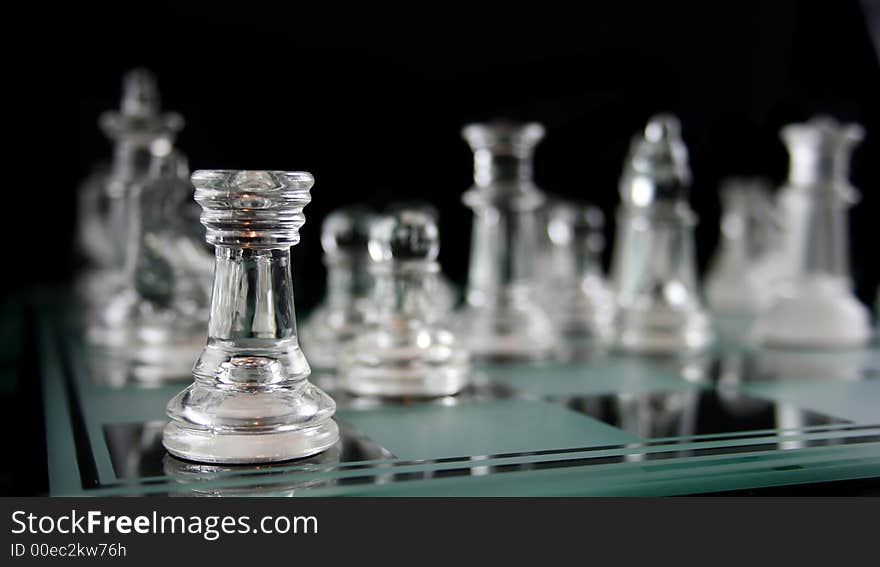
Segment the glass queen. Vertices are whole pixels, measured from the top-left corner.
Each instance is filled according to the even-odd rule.
[[[123,80],[123,94],[119,110],[101,114],[99,125],[114,146],[112,163],[107,171],[98,171],[85,180],[78,197],[78,209],[77,245],[90,262],[89,271],[81,276],[77,284],[77,294],[87,302],[100,304],[119,283],[118,279],[123,277],[128,231],[128,209],[132,188],[148,178],[154,159],[168,154],[183,123],[182,117],[175,113],[160,113],[160,97],[155,77],[146,69],[134,69],[126,74]]]
[[[172,455],[193,461],[215,463],[259,463],[307,457],[328,449],[338,441],[338,428],[333,419],[336,403],[308,380],[311,369],[297,342],[290,256],[290,247],[299,241],[299,230],[305,221],[302,209],[309,203],[313,177],[303,172],[247,171],[196,171],[191,178],[196,188],[195,198],[202,208],[201,222],[207,229],[207,240],[216,248],[216,264],[207,343],[193,370],[194,382],[170,401],[166,411],[171,420],[164,430],[163,444]]]

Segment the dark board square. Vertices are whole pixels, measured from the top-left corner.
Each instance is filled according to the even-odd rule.
[[[555,399],[558,403],[645,439],[685,438],[694,436],[755,431],[802,430],[808,427],[850,423],[846,420],[788,404],[730,391],[714,389],[692,388],[676,392],[651,392],[578,396]]]
[[[103,427],[105,440],[116,477],[120,479],[139,479],[171,476],[196,481],[200,476],[205,480],[212,480],[224,473],[233,474],[289,472],[298,467],[304,468],[354,462],[393,459],[394,455],[368,437],[355,430],[349,423],[336,419],[340,429],[340,440],[336,445],[318,455],[304,459],[260,466],[230,465],[205,465],[176,459],[167,454],[161,441],[164,422],[129,423],[109,424]]]

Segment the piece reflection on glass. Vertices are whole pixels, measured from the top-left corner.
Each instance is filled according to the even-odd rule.
[[[311,488],[332,486],[335,482],[333,478],[310,477],[303,478],[292,475],[284,463],[270,463],[259,465],[228,465],[205,463],[199,463],[178,459],[166,453],[163,459],[163,474],[188,489],[182,496],[225,497],[270,496],[275,497],[293,496],[299,491]],[[338,443],[320,453],[296,462],[303,467],[328,465],[338,463],[341,449]],[[240,476],[245,475],[244,479],[238,478],[228,483],[228,478],[233,475]]]
[[[742,393],[733,388],[707,389],[695,387],[687,390],[674,392],[654,392],[577,396],[562,400],[569,408],[624,430],[656,444],[687,444],[697,442],[699,436],[735,434],[741,445],[726,447],[684,448],[672,451],[637,451],[626,458],[635,461],[694,456],[701,454],[755,450],[756,443],[765,450],[804,448],[808,445],[800,440],[787,438],[801,436],[810,428],[840,425],[849,423],[842,419],[792,405]],[[758,440],[754,441],[740,434],[749,433]],[[832,442],[824,439],[825,445]]]

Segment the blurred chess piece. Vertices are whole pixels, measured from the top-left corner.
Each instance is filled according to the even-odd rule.
[[[213,255],[204,244],[204,231],[199,223],[186,159],[178,152],[172,151],[165,155],[153,156],[149,177],[130,186],[126,199],[127,228],[124,266],[120,277],[103,304],[87,311],[87,337],[90,344],[110,347],[118,352],[106,354],[124,366],[117,367],[121,373],[142,382],[154,382],[185,377],[204,344],[213,276]]]
[[[335,401],[309,381],[311,369],[297,342],[290,250],[299,240],[299,230],[305,221],[303,209],[309,203],[313,177],[305,172],[210,170],[195,172],[191,178],[196,188],[195,199],[202,208],[201,220],[207,229],[207,241],[216,247],[216,264],[207,343],[193,369],[194,382],[170,401],[166,411],[171,420],[164,429],[163,444],[172,455],[187,460],[212,463],[261,463],[308,457],[332,447],[340,437],[333,416],[336,408]]]
[[[545,304],[555,325],[566,340],[566,357],[575,359],[586,357],[605,347],[613,335],[614,323],[614,298],[605,279],[601,263],[601,253],[604,247],[604,216],[599,208],[589,205],[558,202],[547,211],[546,231],[551,245],[549,252],[550,260],[544,286]]]
[[[465,305],[456,315],[456,327],[476,358],[487,360],[538,360],[554,356],[559,343],[558,336],[548,314],[536,295],[536,247],[538,240],[538,211],[544,200],[543,194],[532,181],[532,158],[535,147],[544,136],[544,128],[537,123],[515,124],[501,123],[473,124],[463,129],[463,135],[474,151],[474,186],[464,194],[463,201],[474,213],[470,263]]]
[[[436,261],[439,250],[438,228],[430,216],[418,210],[402,210],[375,223],[371,231],[369,248],[375,285],[373,300],[374,312],[368,324],[348,346],[341,355],[339,375],[343,388],[357,395],[394,397],[413,396],[444,396],[457,393],[468,384],[470,372],[470,355],[465,344],[443,325],[433,304],[437,293],[439,265]]]
[[[190,172],[187,160],[180,151],[173,151],[167,155],[154,158],[149,179],[137,189],[138,197],[136,204],[139,214],[132,215],[132,223],[139,228],[134,231],[136,251],[134,287],[140,297],[151,304],[153,310],[163,310],[170,319],[165,323],[157,321],[160,332],[181,323],[180,319],[189,319],[192,325],[204,327],[207,322],[211,288],[213,281],[214,254],[206,244],[206,233],[199,220],[199,208],[194,199],[194,189],[190,181]]]
[[[767,181],[756,178],[728,178],[722,183],[721,192],[722,213],[720,225],[720,242],[710,262],[704,286],[706,298],[722,338],[735,342],[742,341],[755,316],[772,301],[771,291],[779,276],[773,271],[779,263],[779,231],[774,204]]]
[[[613,256],[612,279],[618,305],[615,345],[621,351],[664,354],[702,350],[712,344],[714,335],[710,319],[703,308],[697,286],[693,230],[696,218],[688,203],[688,191],[691,181],[687,150],[681,138],[679,121],[671,115],[660,115],[650,118],[643,135],[635,137],[620,185],[622,202],[618,215],[618,227]]]
[[[340,353],[345,345],[361,331],[370,310],[370,294],[374,281],[368,269],[369,264],[368,245],[370,227],[378,216],[364,206],[354,206],[337,210],[328,215],[322,224],[321,243],[324,253],[323,259],[327,270],[327,289],[325,298],[309,317],[303,326],[301,333],[303,347],[314,369],[326,371],[335,371]]]
[[[763,345],[789,347],[855,347],[868,343],[871,334],[868,311],[853,294],[848,259],[848,231],[847,208],[857,201],[857,193],[848,180],[850,155],[854,147],[865,136],[859,125],[842,125],[827,117],[817,117],[804,124],[795,124],[784,127],[781,134],[790,152],[789,182],[783,187],[780,202],[785,225],[787,255],[793,263],[789,270],[791,277],[784,282],[781,294],[761,316],[755,329],[756,337]]]
[[[568,203],[565,199],[549,193],[545,193],[543,202],[536,212],[537,236],[535,248],[534,268],[535,276],[535,285],[537,289],[543,289],[551,285],[556,278],[554,274],[555,266],[557,261],[554,257],[555,246],[550,236],[549,226],[552,212],[556,206]],[[553,302],[545,302],[545,309],[549,309]],[[544,302],[546,297],[539,295],[538,300]]]
[[[126,74],[123,80],[123,92],[120,110],[103,113],[99,121],[100,127],[114,145],[112,162],[108,170],[95,173],[86,180],[79,190],[77,245],[90,263],[89,270],[77,281],[77,293],[86,303],[101,302],[118,282],[124,267],[128,227],[128,197],[133,186],[143,181],[149,174],[150,164],[155,156],[167,155],[171,150],[176,136],[183,126],[183,119],[176,113],[160,113],[160,99],[155,77],[146,69],[135,69]]]
[[[444,318],[451,314],[459,302],[459,292],[456,287],[444,273],[441,265],[436,277],[438,285],[437,289],[438,293],[435,303],[439,318]],[[393,215],[401,211],[418,211],[428,216],[439,226],[440,222],[439,212],[431,203],[421,200],[410,200],[406,201],[400,201],[392,203],[386,210],[387,214]]]
[[[857,125],[842,125],[828,117],[816,117],[805,123],[786,126],[780,134],[790,153],[789,178],[781,193],[780,202],[786,238],[785,244],[786,256],[792,262],[787,268],[788,277],[779,284],[775,300],[759,317],[753,329],[753,339],[763,347],[758,354],[758,371],[762,377],[859,379],[863,374],[867,363],[867,354],[862,348],[871,338],[870,316],[867,308],[854,296],[848,261],[848,232],[847,209],[857,201],[857,192],[848,181],[850,156],[854,146],[863,139],[863,129]]]

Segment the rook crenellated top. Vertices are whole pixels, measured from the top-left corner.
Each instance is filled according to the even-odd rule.
[[[198,170],[191,177],[196,190],[195,199],[202,208],[201,222],[207,229],[207,241],[213,245],[249,248],[287,248],[299,242],[299,230],[305,221],[303,209],[310,201],[310,190],[314,183],[312,175],[306,172],[211,170]]]
[[[532,157],[536,146],[544,138],[545,130],[540,123],[519,123],[498,121],[489,123],[468,125],[462,131],[462,136],[468,143],[474,153],[474,174],[475,182],[478,187],[484,187],[500,183],[530,182],[532,174]]]
[[[790,155],[789,182],[796,186],[806,186],[823,185],[842,190],[848,185],[849,168],[852,150],[864,139],[864,130],[859,124],[841,124],[832,117],[821,115],[813,118],[805,123],[787,125],[781,131],[781,138],[788,148]]]

